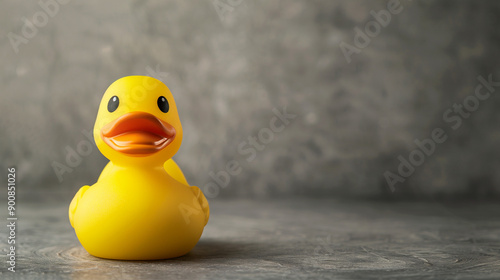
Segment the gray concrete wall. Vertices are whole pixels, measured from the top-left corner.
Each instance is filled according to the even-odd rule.
[[[93,184],[107,161],[94,146],[59,180],[52,166],[55,162],[68,166],[66,157],[69,150],[84,149],[88,143],[84,131],[91,131],[102,94],[113,81],[123,76],[155,74],[171,88],[177,101],[184,129],[184,143],[175,158],[183,169],[190,183],[202,187],[212,181],[209,173],[223,170],[228,162],[235,160],[241,165],[241,173],[231,177],[227,187],[208,190],[210,197],[269,197],[293,195],[305,196],[425,198],[458,197],[485,198],[500,194],[499,159],[499,86],[486,98],[484,89],[476,109],[473,96],[480,76],[499,81],[500,3],[492,1],[402,1],[391,9],[391,19],[376,25],[371,11],[387,10],[389,1],[215,1],[154,1],[74,1],[49,7],[48,12],[35,1],[9,1],[0,3],[0,55],[1,59],[0,142],[1,170],[17,165],[21,195],[36,197],[46,196],[70,198],[83,184]],[[399,155],[406,159],[415,148],[415,139],[429,138],[436,128],[442,128],[447,137],[408,177],[402,176],[392,192],[383,175],[387,170],[398,176]],[[275,114],[272,109],[282,111],[285,106],[288,113],[296,115],[284,129],[252,156],[248,145],[245,153],[238,152],[238,146],[265,129]],[[452,112],[443,119],[443,114],[466,99],[471,112]],[[39,25],[31,31],[24,18]],[[341,47],[354,52],[346,56]],[[356,28],[363,30],[365,35],[359,35]]]

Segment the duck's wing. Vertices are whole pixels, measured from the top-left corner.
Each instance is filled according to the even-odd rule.
[[[207,200],[202,191],[196,186],[191,186],[191,189],[195,195],[195,196],[197,199],[205,216],[205,225],[206,225],[209,219],[210,214],[209,205]]]
[[[84,194],[88,189],[91,186],[86,185],[82,187],[81,187],[79,191],[76,194],[70,204],[69,209],[69,219],[72,227],[74,227],[73,220],[74,215],[76,211],[78,204],[79,201]]]
[[[169,160],[165,162],[164,167],[167,173],[172,177],[181,183],[185,185],[190,187],[196,198],[205,216],[205,226],[208,221],[210,213],[208,201],[200,189],[196,186],[189,186],[189,185],[182,171],[173,159],[169,159]]]
[[[189,186],[189,185],[182,171],[173,159],[168,159],[164,164],[164,168],[169,175],[181,183],[185,185]]]

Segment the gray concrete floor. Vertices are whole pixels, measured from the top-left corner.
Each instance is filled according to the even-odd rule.
[[[100,259],[90,256],[80,245],[67,219],[67,201],[55,203],[18,203],[17,261],[15,273],[8,272],[4,261],[0,274],[0,279],[348,279],[500,279],[500,204],[469,204],[361,202],[341,202],[333,200],[316,200],[296,199],[292,200],[243,201],[215,200],[211,202],[212,213],[211,218],[199,243],[188,255],[175,259],[159,261],[117,261]],[[3,229],[0,233],[2,248],[6,248],[6,234]]]

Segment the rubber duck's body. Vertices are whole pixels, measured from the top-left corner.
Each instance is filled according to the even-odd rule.
[[[78,238],[85,249],[94,256],[111,259],[138,260],[166,259],[181,256],[189,252],[197,243],[209,218],[209,209],[208,202],[198,187],[188,185],[181,170],[171,158],[179,149],[182,138],[182,129],[173,97],[168,88],[162,83],[154,78],[141,76],[130,76],[118,80],[109,87],[102,100],[94,129],[94,138],[99,149],[110,161],[95,184],[82,187],[72,200],[69,210],[69,218]]]

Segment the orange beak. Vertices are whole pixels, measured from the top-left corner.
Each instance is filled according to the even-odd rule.
[[[104,142],[116,151],[133,156],[146,156],[158,152],[170,144],[175,139],[176,131],[173,126],[149,113],[141,112],[131,112],[121,116],[113,121],[105,125],[101,130],[101,136]]]

